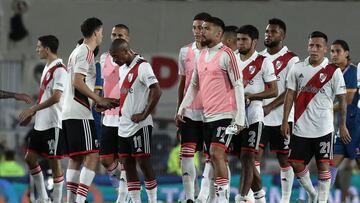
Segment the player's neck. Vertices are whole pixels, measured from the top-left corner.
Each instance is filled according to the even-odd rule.
[[[47,58],[47,64],[49,65],[54,61],[59,58],[56,56],[58,55],[52,54],[50,54]]]
[[[128,61],[126,63],[127,66],[129,67],[136,56],[134,55],[136,54],[129,53],[131,54]]]
[[[214,41],[212,42],[206,47],[211,48],[212,48],[219,44],[221,41]]]
[[[317,61],[313,60],[309,60],[309,64],[313,67],[316,67],[320,65],[325,59],[325,57],[321,58],[323,59]]]
[[[250,50],[247,54],[240,54],[240,58],[242,61],[246,61],[248,59],[254,54],[255,50],[256,49],[254,49]]]
[[[204,48],[201,44],[201,42],[195,42],[196,48],[200,50]]]
[[[92,38],[85,38],[83,43],[87,45],[91,50],[92,51],[94,51],[95,50],[97,46],[96,41],[91,39]]]
[[[273,55],[279,52],[283,47],[282,43],[281,45],[280,43],[279,45],[275,47],[267,48],[267,52],[271,55]]]
[[[348,66],[349,62],[350,61],[345,61],[345,62],[337,64],[336,64],[342,71]]]

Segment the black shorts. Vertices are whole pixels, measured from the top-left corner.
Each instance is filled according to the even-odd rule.
[[[196,150],[198,151],[202,151],[204,143],[203,134],[203,122],[201,121],[194,121],[186,117],[184,117],[185,123],[181,123],[179,128],[181,137],[181,145],[185,145],[188,144],[192,145],[196,145]]]
[[[297,162],[301,163],[308,164],[313,156],[315,156],[317,162],[331,162],[333,155],[333,146],[334,142],[333,133],[331,133],[324,136],[317,138],[305,138],[294,135],[291,136],[290,147],[289,162]]]
[[[264,149],[267,145],[269,142],[270,146],[270,150],[273,152],[279,153],[283,153],[287,154],[289,151],[289,146],[290,140],[288,137],[287,139],[282,136],[281,131],[281,126],[264,126],[259,146]],[[293,123],[289,123],[290,130],[290,134],[292,134],[292,129]]]
[[[151,156],[151,144],[152,126],[148,125],[150,126],[145,126],[139,130],[133,135],[129,137],[126,138],[118,136],[118,142],[119,156],[121,157],[134,156],[132,157],[143,156]]]
[[[64,142],[64,148],[67,155],[71,157],[71,156],[84,154],[95,153],[99,152],[99,142],[96,135],[94,120],[82,119],[70,119],[66,120],[63,120],[62,124],[63,128]]]
[[[117,157],[118,155],[118,137],[119,139],[118,132],[118,127],[111,127],[102,125],[102,134],[100,140],[100,149],[99,153],[101,158],[110,157]]]
[[[222,147],[227,151],[233,136],[231,135],[226,135],[225,132],[226,128],[231,124],[232,119],[221,119],[223,120],[219,120],[211,122],[204,123],[204,151],[205,155],[209,157],[210,153],[210,145],[214,145]]]
[[[63,146],[62,131],[60,128],[54,127],[56,128],[52,128],[42,131],[38,131],[34,129],[30,132],[28,143],[28,147],[27,150],[35,152],[40,155],[47,158],[63,158]]]
[[[247,128],[240,132],[239,135],[234,136],[230,147],[230,153],[234,154],[235,155],[239,155],[241,151],[249,151],[258,152],[260,140],[262,134],[263,124],[262,122],[259,122],[252,124]]]

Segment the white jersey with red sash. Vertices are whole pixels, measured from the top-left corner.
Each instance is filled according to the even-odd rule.
[[[243,79],[244,91],[246,95],[246,93],[255,94],[261,92],[265,90],[265,83],[268,82],[275,81],[276,77],[274,72],[274,68],[271,62],[263,56],[258,54],[259,53],[255,51],[251,57],[245,61],[239,60],[239,68],[242,73]],[[264,119],[264,115],[262,107],[263,103],[262,99],[257,101],[252,101],[246,109],[247,120],[249,125],[259,122],[263,122]]]
[[[346,94],[346,88],[343,76],[341,70],[335,66],[328,63],[328,59],[324,58],[323,62],[318,66],[314,67],[309,64],[309,57],[302,62],[296,63],[287,76],[287,88],[288,88],[297,92],[295,103],[294,129],[293,132],[296,136],[308,138],[315,138],[323,136],[333,132],[334,129],[333,124],[333,101],[336,95],[342,94]]]
[[[39,92],[38,97],[38,103],[42,103],[48,99],[52,96],[55,90],[64,91],[67,75],[67,70],[65,65],[63,64],[61,59],[57,59],[50,63],[52,64],[47,64],[44,69],[42,74]],[[46,130],[55,127],[62,128],[61,122],[62,120],[62,112],[63,98],[62,96],[59,102],[49,107],[44,109],[37,112],[35,116],[35,124],[34,129],[40,131]]]
[[[151,114],[144,120],[138,123],[131,122],[131,115],[138,114],[143,112],[147,104],[150,90],[149,87],[154,84],[158,82],[153,72],[151,65],[140,57],[138,54],[133,60],[129,66],[125,65],[121,66],[119,70],[119,75],[120,79],[119,83],[120,89],[120,115],[119,122],[118,135],[122,137],[129,137],[133,135],[144,126],[153,125]]]
[[[289,71],[293,65],[299,61],[299,57],[298,57],[285,46],[277,53],[272,55],[268,53],[266,49],[260,54],[264,56],[273,63],[274,67],[275,74],[277,78],[278,96],[285,92],[285,85],[286,77]],[[265,116],[264,121],[264,126],[280,126],[282,122],[283,114],[283,104],[274,109],[267,115]],[[262,105],[267,105],[275,100],[277,97],[272,98],[263,100],[264,104]],[[288,121],[293,123],[294,119],[294,109],[292,108]]]

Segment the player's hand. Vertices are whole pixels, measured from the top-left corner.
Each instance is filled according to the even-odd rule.
[[[31,108],[27,109],[26,109],[20,113],[19,118],[19,122],[22,126],[22,123],[27,123],[25,122],[24,121],[30,118],[31,120],[31,118],[35,113],[35,111]]]
[[[19,101],[23,101],[28,104],[32,103],[33,101],[29,95],[25,94],[17,94],[17,92],[14,96],[15,99]]]
[[[104,109],[102,108],[109,109],[114,108],[118,106],[119,106],[119,101],[118,99],[108,98],[99,98],[101,99],[97,102],[97,106],[99,106],[99,108]]]
[[[283,122],[281,126],[281,132],[282,136],[286,139],[290,137],[290,127],[288,123],[289,122]]]
[[[351,137],[348,131],[348,130],[345,125],[340,125],[340,138],[344,144],[349,144],[351,141]]]
[[[140,114],[136,114],[132,115],[131,119],[134,123],[138,123],[146,118],[144,114],[142,113],[138,113]]]
[[[180,125],[180,123],[186,123],[185,119],[184,121],[184,115],[183,117],[184,113],[184,109],[183,109],[176,115],[175,119],[175,123],[178,128]]]
[[[238,125],[236,124],[237,129],[237,133],[235,134],[238,134],[243,130],[245,129],[245,126]]]

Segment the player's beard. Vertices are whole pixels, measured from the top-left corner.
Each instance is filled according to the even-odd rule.
[[[266,43],[264,40],[264,46],[268,48],[272,48],[278,46],[280,43],[280,41],[273,41],[269,43]]]
[[[251,49],[252,48],[249,48],[247,49],[242,50],[238,49],[238,50],[241,55],[245,55],[249,53]]]
[[[208,40],[203,38],[201,41],[201,46],[205,47],[209,45],[211,42],[211,40]]]

